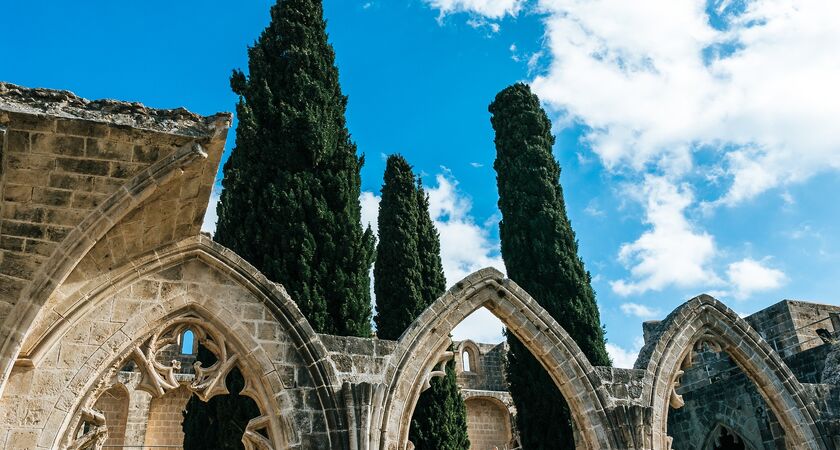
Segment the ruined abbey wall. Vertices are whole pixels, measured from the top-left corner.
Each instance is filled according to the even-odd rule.
[[[247,449],[407,450],[408,428],[416,400],[448,360],[464,356],[451,351],[451,329],[479,307],[488,308],[535,355],[567,400],[576,426],[579,449],[671,449],[674,442],[668,412],[686,405],[691,397],[680,388],[684,373],[707,347],[730,356],[775,416],[787,449],[837,449],[838,374],[830,371],[804,382],[756,329],[720,302],[708,296],[694,297],[646,332],[648,340],[633,369],[593,367],[565,331],[523,289],[494,269],[482,269],[457,283],[422,314],[397,342],[317,335],[277,279],[269,280],[243,259],[198,232],[231,120],[229,114],[203,117],[181,110],[160,111],[117,101],[87,101],[67,92],[28,89],[0,82],[0,133],[2,145],[0,236],[0,443],[10,449],[87,449],[121,441],[126,445],[167,444],[178,439],[172,412],[188,394],[205,401],[227,393],[225,378],[236,367],[247,382],[242,394],[256,402],[260,413],[246,424],[242,439]],[[504,383],[487,369],[501,361],[497,349],[477,349],[479,376],[460,373],[467,403],[509,405],[497,389]],[[190,366],[191,358],[177,356],[177,345],[188,330],[218,361],[210,366]],[[471,432],[478,442],[498,441],[497,428]],[[471,414],[479,424],[491,414],[480,406]],[[835,361],[840,355],[829,351],[825,361]],[[498,408],[493,423],[505,417]]]

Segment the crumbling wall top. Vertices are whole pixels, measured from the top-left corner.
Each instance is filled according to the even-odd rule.
[[[228,129],[232,119],[232,114],[227,112],[204,116],[193,113],[184,108],[170,109],[154,109],[135,102],[127,102],[107,99],[89,100],[80,97],[69,91],[38,88],[28,88],[0,81],[0,111],[43,116],[44,115],[65,118],[71,118],[119,125],[165,133],[199,138],[204,137],[214,137]]]

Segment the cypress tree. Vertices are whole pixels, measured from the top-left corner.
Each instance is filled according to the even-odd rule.
[[[409,439],[415,446],[415,450],[467,450],[471,447],[467,432],[466,407],[457,385],[454,362],[450,360],[446,365],[444,377],[432,379],[430,383],[431,387],[420,395],[413,415],[409,432]]]
[[[569,333],[593,365],[610,365],[590,276],[578,254],[578,244],[565,210],[563,194],[559,179],[561,169],[551,153],[555,140],[551,132],[551,124],[538,99],[525,84],[518,83],[501,91],[490,106],[497,156],[494,164],[499,194],[501,251],[509,277],[525,289]],[[530,450],[549,449],[574,449],[574,444],[570,414],[565,400],[550,377],[535,358],[515,336],[508,334],[509,349],[507,371],[510,389],[517,411],[517,423],[523,447]]]
[[[403,157],[398,155],[392,155],[387,159],[378,217],[379,242],[376,248],[376,259],[374,265],[374,289],[376,296],[377,313],[375,319],[378,338],[396,340],[408,326],[420,313],[424,307],[421,289],[423,283],[420,258],[418,250],[418,228],[419,212],[414,174],[411,167]]]
[[[393,154],[387,161],[378,219],[379,231],[374,277],[377,308],[376,320],[378,337],[386,339],[398,339],[403,332],[445,289],[445,279],[441,262],[439,237],[429,214],[428,198],[419,181],[416,182],[411,167],[403,157]],[[431,379],[431,387],[420,396],[413,415],[409,435],[417,450],[467,450],[469,446],[466,424],[466,408],[457,386],[453,361],[446,364],[446,377]]]
[[[321,0],[279,0],[271,9],[271,22],[249,50],[249,76],[236,69],[231,78],[231,88],[239,95],[236,146],[224,167],[223,190],[219,204],[217,230],[214,238],[252,263],[270,279],[281,282],[317,332],[342,335],[370,336],[370,310],[369,269],[373,259],[374,238],[370,229],[364,231],[360,225],[360,170],[364,160],[358,156],[345,123],[346,98],[341,92],[333,47],[328,42]]]

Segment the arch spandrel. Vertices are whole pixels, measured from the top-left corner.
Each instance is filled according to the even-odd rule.
[[[667,423],[668,409],[677,394],[673,391],[682,365],[690,363],[695,344],[708,342],[726,352],[756,386],[764,399],[777,417],[788,439],[802,449],[825,449],[826,445],[818,428],[813,408],[799,382],[781,358],[753,328],[735,312],[719,301],[708,295],[701,295],[688,301],[676,309],[662,322],[643,348],[635,364],[635,368],[646,371],[645,377],[648,381],[643,392],[643,400],[652,408],[653,449],[668,450]]]
[[[393,354],[392,366],[386,375],[387,394],[381,416],[381,438],[371,446],[379,449],[404,448],[407,442],[410,418],[422,388],[450,342],[449,334],[454,327],[478,308],[484,306],[497,316],[529,349],[543,365],[565,397],[588,448],[599,449],[618,448],[615,439],[611,434],[606,409],[609,402],[593,368],[576,344],[552,317],[522,289],[496,269],[488,268],[474,273],[458,283],[429,307],[402,335]]]

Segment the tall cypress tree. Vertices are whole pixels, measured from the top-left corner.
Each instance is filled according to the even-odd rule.
[[[509,277],[525,289],[569,333],[593,365],[610,365],[590,276],[578,254],[578,243],[566,213],[562,189],[559,182],[560,168],[551,152],[555,140],[551,132],[551,124],[538,99],[527,85],[518,83],[501,91],[490,106],[497,156],[494,164],[499,194],[501,251]],[[522,343],[513,334],[508,334],[509,349],[507,371],[510,389],[517,411],[517,424],[523,446],[529,450],[574,448],[571,419],[567,404],[548,374]]]
[[[439,236],[430,217],[428,198],[419,181],[415,185],[415,178],[410,165],[400,155],[391,155],[387,161],[379,213],[379,241],[374,269],[374,283],[377,307],[376,323],[378,338],[397,340],[403,332],[445,289],[445,281],[440,254]],[[417,450],[466,450],[470,447],[467,435],[466,408],[456,383],[453,362],[446,364],[446,376],[431,380],[431,388],[421,394],[413,415],[409,435]]]
[[[376,296],[377,313],[375,319],[378,337],[395,341],[424,308],[421,287],[423,283],[420,256],[418,250],[418,228],[419,212],[414,174],[411,167],[403,157],[398,155],[392,155],[387,159],[378,217],[379,242],[376,248],[376,260],[374,264],[374,289]]]
[[[328,42],[321,0],[280,0],[271,9],[271,22],[249,50],[249,75],[236,69],[231,78],[232,90],[239,95],[236,146],[224,167],[223,190],[218,208],[219,217],[215,239],[252,263],[269,278],[282,283],[316,331],[329,334],[370,336],[370,311],[369,269],[373,259],[374,238],[370,229],[364,232],[360,225],[360,170],[364,160],[358,156],[345,123],[346,98],[341,92],[333,47]]]

